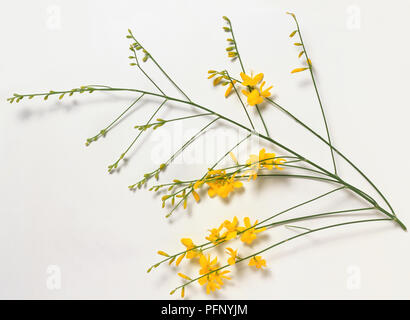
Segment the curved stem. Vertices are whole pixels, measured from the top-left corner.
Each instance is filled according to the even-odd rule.
[[[240,54],[238,48],[237,44],[233,30],[233,28],[231,22],[228,18],[224,19],[228,22],[230,28],[230,32],[232,36],[232,38],[235,48],[235,50],[237,54],[238,59],[240,63],[242,71],[245,73],[246,73],[244,67]]]
[[[299,37],[303,48],[304,54],[306,58],[312,81],[313,83],[316,94],[320,107],[325,127],[327,134],[328,140],[330,147],[331,155],[334,168],[334,173],[337,174],[337,169],[334,155],[333,148],[330,146],[332,145],[328,126],[327,121],[324,110],[318,90],[313,72],[312,67],[311,61],[308,56],[307,51],[305,47],[299,25],[295,15],[291,14],[296,24]]]
[[[362,223],[382,221],[390,221],[393,219],[386,218],[381,219],[373,219],[359,220],[330,225],[310,230],[288,238],[272,245],[264,249],[243,258],[239,258],[236,260],[236,264],[251,258],[255,256],[263,253],[271,249],[287,242],[312,233],[332,228],[348,225]],[[175,288],[172,293],[179,289],[204,277],[206,277],[213,273],[218,272],[232,265],[227,264],[225,265],[205,274],[198,277],[190,280],[184,284]]]
[[[83,88],[75,89],[68,91],[54,91],[49,93],[45,93],[21,95],[15,94],[16,98],[40,96],[46,96],[71,92],[97,91],[121,91],[145,93],[145,94],[162,98],[172,101],[178,102],[192,106],[211,113],[228,122],[248,132],[276,145],[286,151],[305,161],[314,167],[336,179],[344,185],[349,185],[338,176],[332,173],[315,163],[309,160],[290,148],[285,146],[277,141],[271,138],[254,131],[243,125],[206,107],[203,106],[196,103],[151,92],[137,89],[121,88],[91,88],[87,87],[86,89]],[[406,228],[402,222],[392,213],[390,213],[385,210],[380,210],[395,221],[401,226],[404,231]],[[365,197],[363,192],[359,192],[357,188],[353,191],[361,197],[368,201],[370,199]]]
[[[135,48],[132,45],[130,48],[133,53],[136,64],[139,69],[150,82],[163,94],[165,94],[160,88],[152,79],[145,71],[141,66],[139,62]]]
[[[343,189],[346,187],[341,187],[334,189],[325,193],[308,200],[300,203],[284,210],[269,217],[259,222],[251,227],[245,229],[239,232],[238,231],[238,235],[245,232],[250,229],[258,226],[268,221],[297,208],[305,205],[338,191]],[[151,267],[158,266],[163,263],[172,259],[180,255],[188,252],[193,250],[200,249],[212,243],[211,241],[205,243],[183,251],[170,256],[164,259]]]
[[[228,77],[230,81],[230,83],[234,90],[238,98],[248,119],[253,130],[255,130],[255,128],[253,123],[250,117],[245,105],[242,100],[237,90],[237,89],[234,84],[232,79],[227,71],[226,70],[224,71]]]
[[[111,172],[112,170],[117,168],[119,162],[121,161],[136,142],[143,132],[143,130],[138,133],[138,134],[133,140],[124,152],[122,153],[117,161],[111,165],[108,166],[108,171]],[[149,120],[147,121],[146,125],[148,125],[154,117],[159,111],[167,101],[167,99],[165,99],[159,106],[151,116]]]
[[[216,118],[210,122],[202,128],[186,142],[164,163],[165,167],[167,166],[182,152],[193,142],[210,126],[220,118]],[[132,190],[137,186],[142,186],[142,184],[147,182],[148,180],[154,176],[159,173],[159,171],[163,170],[160,165],[160,167],[144,176],[145,177],[132,185],[128,186],[128,188]]]
[[[89,144],[94,141],[95,141],[101,136],[105,136],[112,128],[117,122],[118,120],[122,118],[122,116],[130,110],[144,95],[145,94],[141,94],[138,98],[133,101],[122,113],[118,116],[108,125],[103,129],[96,135],[92,137],[87,139],[87,143]]]
[[[316,214],[299,217],[289,219],[271,223],[269,224],[260,226],[255,229],[268,228],[269,228],[280,225],[286,224],[291,222],[295,222],[302,221],[314,218],[320,217],[337,214],[343,213],[356,212],[371,210],[375,209],[375,207],[370,207],[366,208],[350,209],[343,210],[333,211]]]
[[[137,40],[131,32],[129,29],[129,32],[132,37],[132,38],[145,52],[154,63],[157,67],[165,76],[182,94],[188,101],[192,101],[190,99],[185,93],[170,77],[162,68],[157,62],[153,56],[142,46],[140,42],[137,41]],[[159,89],[158,86],[157,88]]]
[[[307,125],[296,117],[291,113],[283,107],[274,101],[269,98],[265,99],[271,103],[271,104],[275,106],[287,115],[314,135],[319,139],[330,147],[342,158],[351,166],[368,182],[384,201],[391,211],[394,216],[395,213],[392,207],[386,198],[370,179],[350,160],[339,150],[333,145],[330,145],[328,141],[321,136]]]
[[[214,169],[228,154],[236,148],[242,143],[246,140],[252,135],[250,134],[237,143],[228,151],[210,168],[210,170]],[[167,218],[171,216],[172,214],[176,209],[189,195],[193,190],[193,186],[186,194],[177,204],[171,211],[170,213],[166,215]],[[207,173],[201,178],[201,180],[205,178]]]
[[[265,130],[267,136],[270,137],[269,132],[267,128],[267,126],[261,113],[258,105],[256,104],[255,106],[259,116],[261,120]]]

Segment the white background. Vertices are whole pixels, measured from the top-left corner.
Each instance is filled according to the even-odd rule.
[[[166,220],[159,198],[145,190],[130,192],[126,187],[167,158],[159,159],[153,150],[164,141],[180,146],[184,140],[175,131],[191,132],[207,122],[202,119],[162,128],[138,141],[127,164],[119,173],[107,175],[106,166],[115,161],[136,134],[133,125],[145,122],[158,102],[148,98],[103,140],[85,149],[84,142],[110,122],[134,98],[132,94],[94,94],[60,101],[35,99],[11,105],[4,100],[15,92],[26,93],[73,88],[85,84],[102,84],[156,90],[129,65],[126,32],[129,27],[182,88],[196,101],[246,124],[246,119],[234,97],[223,99],[224,88],[213,88],[205,73],[211,68],[227,68],[236,76],[241,69],[226,58],[222,15],[229,15],[234,25],[239,46],[247,71],[265,72],[265,79],[276,86],[273,90],[276,100],[324,135],[323,124],[308,72],[291,76],[290,70],[301,65],[289,34],[295,27],[285,11],[297,13],[315,70],[335,145],[345,152],[383,191],[403,221],[410,225],[408,205],[409,113],[408,99],[409,45],[407,40],[409,3],[404,1],[113,1],[1,1],[0,8],[1,51],[0,56],[0,165],[0,298],[87,298],[166,299],[170,290],[181,283],[176,270],[165,265],[147,275],[146,268],[160,259],[155,251],[177,252],[182,249],[179,238],[190,237],[200,244],[208,229],[233,216],[261,219],[333,188],[319,182],[274,180],[245,183],[245,190],[233,196],[229,203],[204,196],[199,205],[190,202],[189,212],[178,210],[173,218]],[[410,236],[390,221],[323,231],[297,240],[264,254],[269,268],[261,272],[252,270],[244,264],[232,269],[232,282],[212,297],[235,299],[317,299],[410,298]],[[271,106],[263,110],[274,138],[330,168],[329,151]],[[350,194],[342,192],[296,212],[288,213],[286,217],[367,205]],[[161,181],[200,177],[212,161],[198,161],[186,159],[168,168]],[[276,228],[268,232],[254,248],[239,249],[249,253],[300,231]],[[61,273],[61,289],[47,288],[49,266],[57,266]],[[342,177],[371,191],[363,181],[338,159]],[[170,104],[160,115],[164,118],[190,114],[185,106]],[[146,69],[173,96],[179,95],[148,62]],[[196,283],[187,289],[187,298],[206,298],[204,291]],[[193,276],[198,272],[190,266],[180,264],[180,270]],[[331,218],[303,225],[326,225],[337,221]],[[201,149],[207,154],[217,154],[213,145]],[[239,153],[240,160],[245,161],[248,155]]]

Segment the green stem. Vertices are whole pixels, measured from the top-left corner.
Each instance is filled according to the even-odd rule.
[[[336,179],[343,184],[348,185],[347,183],[343,181],[340,177],[332,173],[315,163],[302,156],[295,151],[287,147],[275,140],[271,138],[256,132],[241,124],[233,120],[196,103],[175,98],[142,90],[137,89],[119,88],[113,88],[111,87],[107,88],[88,88],[85,90],[100,91],[120,91],[135,92],[144,93],[149,95],[167,99],[171,101],[179,102],[185,104],[187,104],[205,111],[212,113],[222,119],[248,132],[276,145],[286,151],[292,154],[308,163],[314,167]],[[79,89],[77,88],[70,91],[54,91],[50,93],[46,93],[19,95],[15,94],[16,99],[18,97],[42,96],[46,96],[65,93],[72,92],[79,92],[85,89]],[[383,210],[384,213],[395,221],[401,226],[404,231],[406,228],[402,222],[393,214]],[[363,198],[363,192],[358,192],[356,188],[356,190],[351,190]]]
[[[340,190],[344,189],[346,187],[340,187],[332,190],[320,195],[308,200],[293,206],[276,214],[275,214],[270,217],[263,220],[251,227],[245,229],[239,232],[238,231],[238,235],[245,232],[250,229],[258,226],[266,222],[292,210],[317,200]],[[205,247],[207,245],[212,244],[211,240],[201,245],[196,246],[188,250],[186,250],[170,256],[159,262],[153,266],[151,268],[155,266],[155,265],[158,266],[163,263],[172,259],[182,254],[187,252]],[[218,245],[224,242],[225,242],[225,240],[222,242],[218,243]],[[208,248],[204,250],[211,249],[209,248]]]
[[[152,123],[152,125],[154,125],[158,124],[171,122],[188,119],[204,116],[213,115],[212,113],[204,113],[200,114],[189,116],[182,117],[165,120],[164,120],[160,122]],[[144,127],[144,125],[136,125],[135,128],[140,127]]]
[[[236,259],[236,264],[251,258],[257,255],[259,255],[271,249],[287,242],[309,234],[320,231],[332,228],[354,224],[371,222],[384,221],[390,221],[393,219],[386,218],[381,219],[373,219],[359,220],[330,225],[310,230],[288,238],[272,245],[264,249],[243,258]],[[180,286],[176,287],[173,291],[174,292],[179,289],[204,277],[206,277],[213,273],[217,272],[231,266],[228,264],[225,265],[205,274],[191,280]]]
[[[303,48],[304,54],[306,58],[312,80],[316,94],[320,107],[325,127],[327,133],[328,141],[330,146],[332,145],[328,126],[327,121],[324,110],[318,90],[314,75],[313,73],[311,61],[308,56],[307,51],[305,47],[299,25],[295,15],[291,13],[291,15],[295,21],[297,28],[299,37]],[[334,155],[333,148],[330,148],[332,160],[334,168],[334,173],[337,174],[337,169]]]
[[[256,229],[266,228],[270,228],[276,226],[294,222],[302,221],[314,218],[326,216],[343,213],[357,212],[362,211],[366,211],[375,209],[375,207],[369,207],[367,208],[349,209],[343,210],[326,212],[312,215],[308,215],[300,217],[288,219],[286,220],[275,222],[266,225],[260,226],[259,225]]]
[[[270,137],[269,132],[267,128],[266,124],[262,115],[258,106],[259,105],[255,105],[257,111],[262,122],[267,136]]]
[[[230,82],[241,104],[245,113],[246,114],[251,126],[254,131],[255,129],[254,125],[250,117],[245,105],[242,100],[232,80],[232,79],[227,71],[225,70],[226,75],[227,75],[230,80]]]
[[[182,147],[177,150],[164,164],[167,166],[182,152],[193,142],[210,126],[220,118],[216,118],[210,122],[202,128],[193,136],[186,142],[182,145]],[[129,186],[128,188],[130,189],[134,189],[136,185],[140,185],[140,187],[144,181],[144,183],[146,182],[151,178],[157,174],[161,169],[162,171],[161,167],[151,172],[146,176],[142,179],[134,184]]]
[[[139,43],[130,31],[130,33],[133,39],[146,53],[149,57],[154,63],[158,68],[166,77],[183,95],[188,101],[192,101],[190,99],[185,93],[170,77],[162,68],[157,62],[153,56],[142,46],[140,42]]]
[[[291,228],[295,228],[299,229],[306,230],[310,231],[311,229],[304,227],[292,225],[287,225],[284,227]]]
[[[268,98],[267,97],[267,101],[274,105],[283,112],[314,135],[330,147],[342,158],[360,174],[373,188],[379,195],[387,205],[391,211],[394,216],[395,214],[393,208],[385,197],[381,192],[369,178],[350,160],[340,151],[333,145],[330,145],[329,142],[308,126],[279,104]]]
[[[144,95],[145,94],[141,94],[137,99],[132,102],[130,106],[129,106],[114,120],[107,126],[96,135],[93,137],[87,139],[87,142],[90,143],[94,141],[100,137],[101,136],[105,136],[106,133],[108,133],[117,121],[122,118],[122,116],[130,110]]]
[[[230,152],[236,148],[243,142],[248,139],[251,135],[251,133],[244,138],[233,146],[230,150],[223,155],[210,169],[211,170],[215,168]],[[193,189],[192,187],[191,190],[187,192],[187,193],[177,204],[171,211],[170,213],[166,215],[167,218],[171,216],[172,214],[176,209],[188,196],[192,191]],[[206,174],[205,173],[201,179],[201,180],[205,178],[207,173]]]
[[[164,95],[166,94],[160,89],[160,88],[151,78],[145,71],[141,66],[138,59],[135,48],[132,45],[130,48],[132,51],[133,52],[136,63],[136,64],[139,69],[152,84]]]
[[[141,135],[143,132],[144,131],[140,131],[139,133],[134,139],[124,152],[123,152],[118,160],[113,164],[108,167],[110,169],[107,171],[111,172],[112,170],[117,168],[118,164],[125,156],[138,139]],[[152,115],[148,121],[147,121],[146,125],[148,125],[154,117],[159,111],[167,101],[167,99],[165,99],[156,110]]]
[[[230,28],[230,32],[232,36],[232,38],[235,48],[235,50],[237,54],[238,59],[240,63],[242,71],[245,73],[246,73],[244,67],[240,54],[238,48],[237,44],[233,30],[233,28],[230,20],[229,19],[225,19],[228,23]]]

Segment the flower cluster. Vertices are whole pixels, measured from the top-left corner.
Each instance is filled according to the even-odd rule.
[[[231,272],[227,267],[235,265],[238,262],[249,259],[248,265],[259,269],[266,266],[266,262],[262,257],[257,255],[244,258],[239,257],[238,250],[230,247],[224,248],[227,255],[226,264],[222,267],[218,262],[218,257],[212,257],[211,254],[206,254],[205,251],[234,239],[239,238],[245,245],[250,245],[256,240],[259,233],[265,231],[266,227],[260,227],[257,220],[252,224],[249,217],[244,218],[244,224],[241,226],[236,216],[231,220],[226,220],[219,225],[221,226],[209,230],[209,235],[204,238],[210,242],[199,245],[197,245],[189,238],[182,238],[180,243],[185,247],[185,251],[171,256],[163,251],[158,251],[158,254],[167,257],[165,260],[154,266],[155,267],[167,260],[170,266],[175,260],[175,265],[179,266],[184,258],[199,263],[198,277],[194,279],[182,273],[178,272],[179,276],[189,281],[176,289],[181,288],[181,296],[185,297],[185,286],[197,280],[201,286],[205,286],[207,294],[211,292],[222,288],[224,284],[224,280],[230,280],[230,277],[226,275]],[[175,293],[174,289],[171,294]]]
[[[220,85],[224,86],[229,85],[225,92],[225,97],[228,97],[231,93],[236,84],[240,83],[244,88],[240,91],[246,96],[248,105],[253,106],[263,103],[265,98],[269,98],[271,94],[270,90],[274,87],[270,85],[268,88],[264,88],[267,81],[262,81],[264,77],[264,73],[259,73],[256,75],[254,77],[252,72],[250,76],[243,72],[240,73],[241,81],[231,78],[226,71],[219,72],[214,70],[209,70],[208,73],[209,74],[208,79],[215,78],[213,77],[217,76],[213,81],[214,86]]]
[[[285,159],[277,157],[275,153],[266,153],[265,147],[259,151],[259,155],[251,154],[249,158],[246,163],[250,170],[245,171],[243,175],[249,175],[248,180],[252,178],[255,180],[257,178],[258,170],[264,168],[271,171],[274,167],[278,170],[283,170],[283,168],[279,166],[284,163]]]
[[[226,174],[226,170],[220,169],[222,170],[209,170],[204,179],[197,181],[194,185],[194,189],[198,188],[204,184],[205,181],[209,187],[208,194],[211,198],[217,195],[223,198],[227,198],[230,193],[237,189],[242,187],[243,183],[239,181],[235,180],[236,174],[228,175]]]
[[[149,190],[159,191],[166,187],[168,193],[161,197],[163,209],[168,201],[173,208],[169,215],[181,204],[185,210],[187,208],[188,198],[191,194],[197,204],[200,200],[199,190],[204,186],[208,187],[207,192],[208,196],[212,198],[218,196],[224,199],[228,198],[231,193],[238,189],[242,188],[243,184],[240,180],[247,177],[248,181],[257,179],[260,170],[273,170],[271,169],[283,170],[286,160],[278,156],[274,153],[268,153],[264,148],[259,151],[259,155],[251,154],[248,159],[244,164],[240,164],[232,152],[230,154],[236,166],[222,169],[209,169],[203,177],[197,180],[183,181],[176,179],[171,183],[153,186]],[[155,178],[158,179],[159,172],[164,169],[165,164],[162,164],[159,169],[143,176],[146,180],[155,173]],[[135,187],[135,184],[131,186],[129,187]]]
[[[247,98],[247,102],[250,106],[254,106],[263,102],[265,98],[271,97],[270,89],[274,86],[267,87],[269,88],[264,89],[265,81],[263,81],[258,87],[257,85],[263,80],[264,74],[260,73],[255,76],[251,73],[250,77],[243,72],[241,72],[240,75],[242,79],[242,85],[248,88],[241,91]]]
[[[227,17],[223,17],[225,24],[223,29],[228,35],[226,52],[230,60],[240,63],[241,73],[233,78],[226,69],[221,71],[208,70],[208,78],[212,80],[214,86],[226,86],[225,99],[235,92],[249,124],[239,123],[223,112],[197,103],[186,94],[164,70],[157,61],[134,36],[129,29],[127,36],[131,41],[130,50],[130,65],[141,72],[156,90],[150,91],[134,88],[113,87],[105,85],[87,85],[68,90],[56,91],[52,90],[39,93],[19,94],[15,93],[7,99],[11,103],[18,103],[23,99],[31,99],[37,97],[47,100],[53,96],[60,100],[78,94],[98,92],[123,92],[133,96],[133,101],[127,105],[121,114],[91,137],[86,140],[86,147],[103,138],[124,119],[129,116],[132,109],[148,97],[160,100],[147,121],[136,125],[139,132],[113,164],[108,166],[109,173],[119,169],[119,165],[126,162],[128,154],[139,138],[150,128],[155,130],[170,122],[187,120],[199,117],[208,117],[212,119],[157,168],[144,174],[140,180],[129,186],[129,190],[135,190],[147,185],[150,179],[159,180],[160,174],[191,144],[217,121],[222,120],[226,123],[247,133],[247,137],[241,140],[198,179],[183,181],[175,179],[171,182],[152,186],[148,190],[167,191],[162,197],[162,207],[170,203],[173,208],[167,217],[180,205],[186,208],[189,195],[193,197],[196,202],[200,202],[199,188],[208,187],[207,192],[210,197],[218,196],[225,199],[233,192],[243,187],[241,180],[246,178],[255,180],[258,176],[274,177],[288,177],[313,180],[336,184],[337,188],[288,208],[258,222],[252,223],[249,217],[244,218],[242,226],[236,216],[231,220],[226,220],[216,227],[210,229],[205,238],[207,242],[197,246],[189,237],[180,239],[185,251],[170,255],[163,251],[157,253],[165,258],[148,269],[148,272],[166,262],[179,268],[182,262],[190,261],[199,268],[196,277],[192,278],[181,272],[176,272],[185,282],[171,292],[181,289],[181,297],[185,296],[186,285],[197,282],[206,289],[206,293],[221,289],[226,281],[230,279],[228,269],[245,260],[251,268],[261,269],[266,267],[266,262],[260,254],[294,239],[320,231],[347,225],[380,221],[391,221],[398,224],[406,232],[406,227],[398,218],[389,202],[368,177],[359,169],[340,151],[333,146],[324,110],[316,83],[311,60],[308,55],[295,14],[287,13],[294,19],[295,27],[290,34],[298,53],[298,58],[302,60],[302,65],[292,70],[292,74],[308,70],[313,84],[321,112],[327,137],[323,137],[294,115],[286,108],[270,98],[272,86],[267,86],[262,73],[247,73],[235,39],[232,23]],[[329,148],[333,166],[332,170],[304,156],[290,146],[286,146],[269,135],[269,127],[258,105],[265,103],[282,111],[299,125],[311,133]],[[329,195],[340,190],[347,190],[365,201],[369,206],[346,210],[323,212],[278,220],[270,221],[278,216]],[[282,226],[302,232],[269,245],[263,249],[244,255],[245,248],[236,248],[231,244],[236,240],[243,243],[243,247],[251,245],[259,238],[259,233],[267,229]],[[261,138],[266,143],[286,151],[286,155],[278,156],[263,149],[257,155],[252,153],[245,163],[240,164],[232,152],[244,141],[253,136]],[[346,215],[366,210],[376,211],[385,218],[355,220],[313,228],[297,225],[302,222],[340,213]],[[383,206],[369,194],[348,183],[340,176],[334,154],[349,165],[368,182],[383,201]],[[139,61],[150,63],[159,70],[162,75],[179,93],[178,97],[168,95],[160,87],[144,70],[145,64]],[[168,119],[158,117],[164,108],[172,107],[169,102],[205,112]],[[261,170],[281,170],[285,167],[303,171],[307,174],[299,175],[291,172],[282,174],[260,173]],[[253,115],[248,113],[244,100],[248,106],[254,106],[258,117],[264,128],[264,133],[260,132],[253,120]],[[229,153],[236,164],[225,168],[218,168],[219,164]],[[223,249],[223,256],[212,256],[207,250],[226,244],[230,244]]]

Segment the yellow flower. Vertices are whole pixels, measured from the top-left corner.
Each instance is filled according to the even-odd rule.
[[[204,254],[200,255],[199,261],[201,268],[199,271],[199,274],[202,275],[209,273],[217,269],[217,257],[215,257],[211,262],[211,256],[208,254],[207,258]]]
[[[280,158],[276,158],[276,157],[275,153],[266,153],[265,147],[259,151],[259,155],[258,156],[253,154],[251,154],[249,158],[246,162],[246,164],[252,169],[249,171],[255,171],[262,168],[267,168],[265,169],[272,170],[274,166],[277,169],[284,169],[279,167],[279,165],[286,161],[285,160],[285,159]]]
[[[227,261],[229,265],[234,265],[236,263],[237,251],[239,250],[234,250],[231,248],[226,248],[227,252],[230,256]]]
[[[242,92],[246,97],[247,95],[247,103],[251,106],[255,106],[253,105],[259,104],[263,102],[263,98],[260,95],[258,90],[256,89],[254,89],[250,92],[246,90],[242,90]]]
[[[235,181],[235,174],[230,177],[226,176],[225,170],[212,170],[208,172],[207,178],[213,180],[206,182],[209,187],[208,194],[211,198],[217,195],[225,199],[230,193],[234,191],[234,189],[239,188],[243,186],[242,182],[238,181]]]
[[[210,275],[209,275],[211,279],[221,286],[224,284],[222,279],[226,279],[228,280],[231,278],[227,276],[224,275],[230,272],[229,270],[225,270],[221,272],[219,271],[214,273]]]
[[[250,169],[243,172],[242,176],[249,175],[248,180],[248,181],[253,178],[254,181],[257,177],[258,169],[259,169],[259,165],[258,160],[259,162],[259,158],[257,155],[251,154],[249,158],[246,162],[246,163]]]
[[[214,228],[210,230],[209,229],[210,235],[205,238],[215,244],[219,243],[220,242],[224,240],[220,238],[223,238],[220,234],[221,229],[222,231],[223,225],[222,223],[221,226],[218,228]]]
[[[223,224],[226,230],[223,236],[225,239],[226,240],[230,240],[236,237],[237,233],[239,229],[238,224],[238,220],[236,216],[235,216],[231,223],[229,220],[225,220]]]
[[[204,277],[200,278],[198,281],[200,285],[205,285],[206,283],[206,291],[208,295],[212,290],[212,292],[218,289],[220,289],[223,284],[222,278],[223,279],[231,279],[223,274],[225,274],[229,272],[230,271],[225,271],[220,273],[216,272]]]
[[[181,238],[181,243],[185,246],[187,251],[186,253],[186,257],[187,259],[191,259],[197,257],[199,254],[198,250],[194,249],[192,249],[196,247],[192,240],[189,238],[183,238],[182,240]]]
[[[241,72],[240,75],[243,81],[242,84],[244,86],[248,86],[252,87],[256,85],[263,79],[264,75],[263,73],[260,73],[253,77],[252,73],[251,76],[246,75],[244,72]]]
[[[263,81],[259,88],[255,88],[262,80],[265,74],[260,73],[253,77],[253,75],[249,76],[242,72],[241,71],[242,85],[246,87],[249,90],[242,90],[242,92],[247,98],[247,103],[251,106],[262,103],[263,99],[271,96],[270,89],[274,87],[272,86],[266,89],[262,89],[267,82]]]
[[[265,148],[264,148],[260,150],[259,155],[259,166],[265,167],[266,169],[271,170],[272,170],[275,156],[276,156],[275,153],[266,153],[266,152]]]
[[[264,86],[266,82],[264,81],[263,81],[260,87],[260,95],[266,98],[271,96],[271,93],[268,91],[274,87],[272,86],[268,87],[267,89],[263,90],[263,86]]]
[[[274,164],[275,168],[279,170],[283,170],[283,168],[278,166],[286,161],[286,160],[281,158],[277,158],[275,159],[274,160]]]
[[[225,93],[225,98],[227,98],[231,92],[233,88],[235,83],[236,83],[236,80],[232,80],[232,82],[230,82],[228,87]]]
[[[231,271],[226,270],[222,272],[213,272],[218,268],[217,261],[217,257],[211,261],[210,254],[207,258],[205,255],[200,255],[200,261],[201,268],[199,271],[199,275],[207,275],[198,279],[199,285],[206,285],[206,290],[208,295],[211,291],[215,291],[216,289],[220,289],[223,284],[223,279],[231,279],[225,275]]]
[[[256,230],[254,227],[258,222],[258,220],[256,220],[252,227],[249,217],[245,217],[244,220],[245,227],[239,227],[238,229],[241,233],[242,231],[241,237],[241,241],[249,245],[256,239],[258,233],[259,233],[266,230],[266,228],[261,228]]]
[[[248,265],[250,266],[254,266],[258,269],[263,268],[261,267],[266,267],[266,260],[262,259],[262,257],[260,256],[253,256],[249,261]]]
[[[256,180],[257,176],[257,170],[251,169],[249,170],[247,170],[243,172],[242,176],[249,175],[248,177],[248,181],[250,181],[250,179]]]

